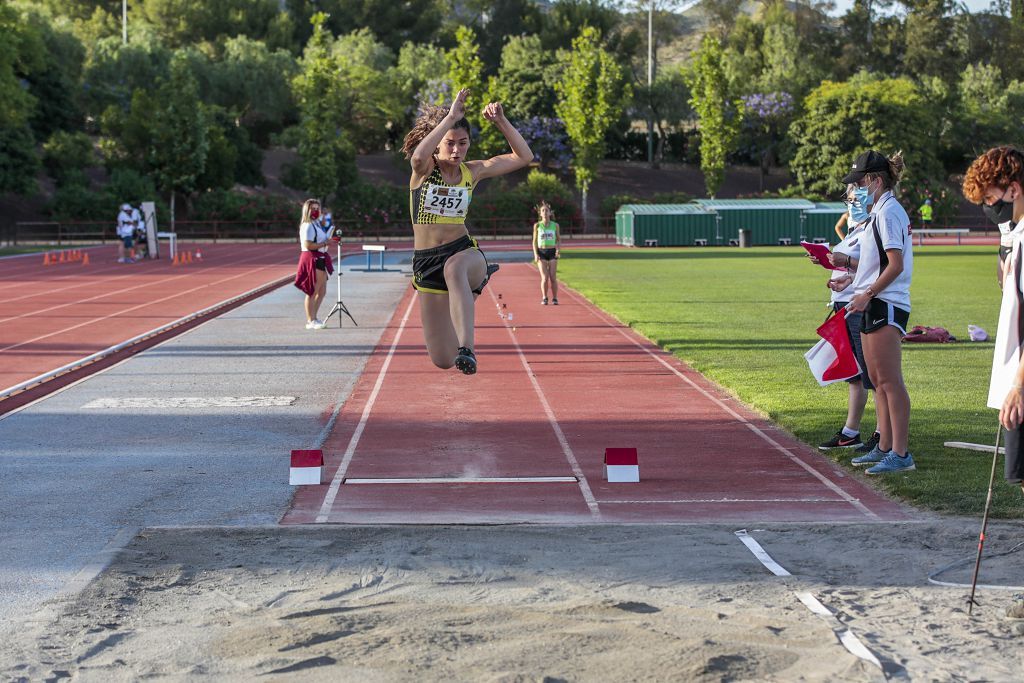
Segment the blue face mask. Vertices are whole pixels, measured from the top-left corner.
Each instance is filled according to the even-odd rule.
[[[855,201],[866,212],[873,202],[874,198],[868,188],[866,187],[856,187],[853,192]]]
[[[850,206],[849,213],[851,221],[855,224],[859,224],[867,220],[870,216],[869,212],[865,206],[862,198],[858,197]]]

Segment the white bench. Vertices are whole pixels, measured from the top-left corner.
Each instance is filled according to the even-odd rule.
[[[175,258],[177,250],[176,243],[176,233],[170,232],[157,232],[156,235],[158,241],[161,239],[169,239],[170,257],[171,261]]]
[[[656,239],[645,239],[644,244],[645,247],[657,247],[658,245],[658,240]]]
[[[696,238],[694,241],[694,245],[697,246],[707,246],[708,240],[705,238]]]
[[[962,228],[958,229],[943,229],[919,228],[914,230],[914,233],[919,236],[919,245],[923,246],[924,238],[925,235],[948,235],[955,234],[957,237],[957,245],[961,244],[961,237],[965,234],[969,233],[969,229]]]
[[[816,244],[827,244],[830,242],[829,238],[821,237],[814,237],[813,239],[813,243]]]
[[[380,272],[384,272],[384,253],[387,249],[386,245],[369,245],[365,244],[361,246],[366,255],[367,259],[366,266],[367,273],[371,270],[371,257],[373,252],[379,253],[379,268]]]
[[[783,246],[792,246],[792,239],[788,237],[778,238],[778,245]]]
[[[734,246],[738,247],[740,243],[738,238],[730,238],[728,241],[729,246]]]

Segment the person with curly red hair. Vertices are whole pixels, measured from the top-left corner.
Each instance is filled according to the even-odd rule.
[[[999,421],[1006,430],[1005,447],[1005,477],[1008,482],[1024,485],[1024,458],[1020,457],[1024,440],[1024,364],[1020,363],[1024,346],[1024,258],[1021,253],[1024,234],[1024,153],[1012,146],[1002,146],[987,150],[972,163],[963,181],[963,194],[970,201],[981,206],[989,220],[998,225],[1002,234],[1000,254],[1003,265],[1000,270],[1003,292],[987,406],[999,410]]]

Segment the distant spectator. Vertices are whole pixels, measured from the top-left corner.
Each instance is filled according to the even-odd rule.
[[[121,205],[117,220],[117,235],[120,241],[118,247],[118,263],[132,263],[131,252],[134,246],[135,230],[137,224],[133,214],[134,210],[130,204],[126,203]]]
[[[145,223],[140,209],[132,207],[132,218],[135,222],[135,245],[136,249],[135,256],[137,260],[148,257],[148,237]]]
[[[919,212],[921,216],[922,227],[926,229],[932,227],[933,215],[933,211],[932,200],[929,198],[924,201],[921,207],[919,207]]]
[[[322,329],[325,323],[318,318],[318,311],[326,293],[326,285],[328,277],[333,271],[333,265],[328,249],[332,231],[325,229],[322,222],[321,205],[317,199],[308,199],[304,202],[299,230],[299,239],[301,247],[300,258],[294,285],[305,293],[306,329]]]

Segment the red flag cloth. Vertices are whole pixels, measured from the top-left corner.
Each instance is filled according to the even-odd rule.
[[[820,326],[816,331],[823,339],[808,351],[805,356],[812,373],[821,386],[826,386],[832,383],[849,379],[855,377],[862,372],[856,359],[846,325],[846,309],[840,309],[837,313]]]
[[[333,273],[333,264],[330,254],[326,252],[318,252],[302,251],[301,253],[294,285],[306,294],[311,297],[315,289],[316,278],[315,273],[315,261],[319,258],[325,258],[326,271],[328,276]]]

